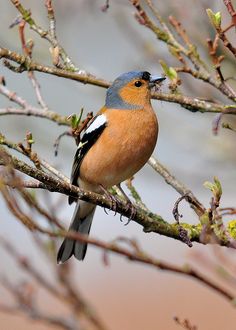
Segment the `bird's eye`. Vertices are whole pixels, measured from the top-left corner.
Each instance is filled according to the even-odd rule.
[[[138,87],[142,86],[142,82],[140,81],[136,81],[135,84],[136,87]]]

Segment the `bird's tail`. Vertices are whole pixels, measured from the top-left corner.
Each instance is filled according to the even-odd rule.
[[[96,206],[92,204],[82,201],[78,201],[74,212],[69,230],[71,230],[85,234],[89,234]],[[57,259],[57,263],[63,263],[69,259],[73,255],[79,260],[83,260],[86,254],[87,248],[87,243],[73,240],[69,238],[65,238],[58,252]]]

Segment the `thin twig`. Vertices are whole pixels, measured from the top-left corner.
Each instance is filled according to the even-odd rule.
[[[169,184],[178,192],[183,196],[188,195],[189,197],[190,204],[191,206],[197,214],[198,216],[202,216],[205,212],[206,210],[205,208],[198,200],[188,188],[186,187],[179,181],[169,172],[167,168],[166,168],[152,156],[148,161],[149,165],[163,177],[168,184]]]
[[[11,164],[14,168],[26,174],[43,183],[47,185],[47,190],[52,191],[56,191],[64,194],[70,196],[84,200],[99,205],[108,209],[111,207],[109,199],[102,195],[100,195],[91,192],[85,191],[75,186],[70,185],[68,182],[64,181],[32,167],[24,162],[9,154],[0,145],[0,151],[4,156],[0,156],[0,165],[7,165]],[[178,228],[174,225],[168,223],[164,221],[162,217],[156,215],[149,212],[147,213],[142,210],[137,210],[135,217],[133,220],[143,226],[144,230],[147,232],[153,231],[161,234],[179,239],[179,235]],[[124,216],[131,217],[132,213],[132,209],[127,207],[126,203],[121,202],[116,204],[116,211]],[[199,239],[199,235],[200,231],[193,226],[193,230],[191,232],[191,227],[189,228],[191,240],[195,241]]]
[[[68,122],[67,116],[62,116],[55,112],[47,110],[47,111],[38,108],[32,107],[34,106],[29,105],[29,107],[23,109],[11,107],[4,108],[0,109],[0,116],[12,115],[21,116],[30,116],[42,118],[52,121],[58,124],[59,125],[63,125],[68,126],[69,124],[69,120]]]
[[[189,276],[203,283],[214,290],[219,293],[226,298],[231,301],[234,299],[234,296],[224,289],[193,269],[189,266],[181,267],[157,260],[152,257],[148,256],[145,252],[140,250],[140,246],[137,250],[136,248],[132,251],[114,244],[114,242],[110,243],[103,242],[99,240],[95,239],[90,236],[81,234],[82,233],[69,231],[70,232],[63,231],[59,231],[55,232],[44,228],[37,224],[34,229],[51,237],[65,237],[80,241],[81,242],[86,242],[95,246],[101,249],[111,251],[117,254],[122,255],[129,259],[131,261],[135,261],[152,266],[156,268],[161,270],[165,270],[170,272]],[[29,221],[36,223],[32,219]]]
[[[15,261],[19,266],[22,269],[33,279],[42,287],[55,298],[69,305],[73,308],[75,314],[78,314],[79,317],[83,315],[87,318],[92,322],[96,329],[100,330],[104,330],[106,329],[96,314],[82,296],[78,289],[75,289],[73,284],[73,290],[71,289],[72,285],[68,277],[67,278],[68,271],[64,278],[64,283],[60,279],[60,284],[62,284],[66,290],[66,293],[64,290],[60,290],[58,285],[53,284],[48,280],[41,273],[31,262],[27,257],[23,256],[18,252],[16,248],[5,239],[0,236],[0,244],[5,250]],[[62,275],[63,267],[59,270],[57,266],[57,271]]]
[[[0,58],[7,58],[19,64],[27,67],[28,69],[46,73],[73,80],[78,81],[85,84],[90,84],[101,87],[107,88],[111,85],[109,82],[102,79],[87,75],[72,72],[52,67],[45,66],[32,61],[31,61],[22,55],[0,47]],[[222,112],[233,107],[233,105],[223,105],[219,103],[207,102],[198,98],[193,98],[186,96],[178,94],[168,94],[156,92],[152,94],[152,98],[168,102],[171,102],[179,104],[186,109],[193,112],[197,112],[198,111],[203,113],[208,112],[217,113]],[[20,72],[27,70],[26,68],[22,68]],[[228,113],[236,114],[232,111]],[[218,83],[217,88],[221,85]],[[8,112],[5,111],[4,114]],[[231,98],[234,100],[234,97]]]
[[[19,0],[11,0],[12,4],[15,6],[22,16],[23,20],[29,24],[30,28],[38,34],[43,38],[47,40],[54,48],[57,47],[59,48],[59,54],[61,59],[66,67],[67,68],[71,70],[76,71],[78,70],[75,66],[71,59],[66,52],[64,48],[60,45],[55,37],[51,34],[51,29],[49,33],[48,31],[42,29],[35,21],[32,17],[30,10],[26,10],[20,2]]]
[[[236,97],[234,93],[217,79],[211,76],[209,71],[200,56],[195,45],[187,43],[187,47],[186,48],[178,42],[162,18],[157,9],[153,4],[151,0],[146,0],[147,5],[150,7],[156,18],[161,28],[151,20],[144,8],[139,0],[130,0],[131,4],[136,8],[140,22],[151,30],[157,37],[160,40],[167,44],[168,47],[171,54],[178,58],[182,63],[183,61],[182,55],[192,62],[198,75],[194,77],[200,79],[208,83],[213,86],[220,91],[225,95],[231,100],[236,101]],[[192,70],[188,71],[191,75]],[[226,47],[230,48],[231,44]],[[177,24],[173,25],[177,28]],[[223,33],[222,39],[225,35]]]

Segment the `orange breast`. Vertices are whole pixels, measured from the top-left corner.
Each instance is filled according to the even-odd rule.
[[[85,181],[95,185],[100,184],[107,188],[120,183],[134,175],[138,171],[140,170],[150,157],[155,147],[158,133],[158,125],[156,116],[150,105],[146,109],[140,110],[116,110],[118,109],[108,110],[106,113],[108,124],[96,143],[91,148],[85,156],[80,167],[80,178]]]

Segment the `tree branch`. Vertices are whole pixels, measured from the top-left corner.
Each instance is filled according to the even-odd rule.
[[[15,6],[22,16],[23,20],[29,24],[30,28],[38,34],[43,38],[47,40],[53,47],[53,49],[58,48],[59,55],[65,66],[69,69],[74,71],[78,71],[78,70],[75,66],[63,47],[59,44],[57,39],[55,35],[51,33],[52,32],[52,28],[50,28],[50,32],[42,29],[35,21],[32,17],[30,10],[26,10],[20,2],[19,0],[11,0],[12,4]],[[48,19],[52,20],[52,11],[47,10],[50,14]]]
[[[60,178],[57,178],[46,173],[41,170],[34,168],[6,152],[4,148],[0,146],[0,153],[5,156],[0,156],[0,165],[6,166],[10,164],[15,169],[35,179],[44,184],[47,190],[60,193],[87,201],[111,210],[111,204],[109,199],[102,195],[87,191],[85,191],[64,181]],[[145,232],[153,232],[182,241],[179,231],[179,226],[175,223],[171,224],[167,222],[160,216],[149,212],[145,212],[144,210],[137,208],[136,216],[132,220],[141,225]],[[201,231],[202,229],[201,225],[190,225],[186,223],[181,223],[182,227],[187,230],[189,238],[192,241],[201,242]],[[132,216],[132,209],[127,207],[126,203],[120,201],[116,206],[115,211],[120,214],[129,218]],[[219,237],[219,245],[228,246],[229,244],[228,240],[224,237]]]
[[[30,60],[24,56],[6,49],[0,47],[0,58],[6,58],[15,62],[22,66],[20,72],[29,70],[43,72],[47,74],[55,75],[61,77],[77,81],[85,84],[89,84],[105,88],[109,88],[110,83],[102,79],[89,75],[80,74],[52,67],[42,65]],[[223,105],[219,103],[209,102],[202,100],[197,97],[193,98],[179,94],[171,94],[159,93],[157,92],[152,94],[152,98],[160,100],[179,104],[186,109],[193,112],[198,112],[198,111],[203,113],[207,112],[216,113],[223,112],[227,109],[227,113],[231,114],[235,114],[235,105]]]

